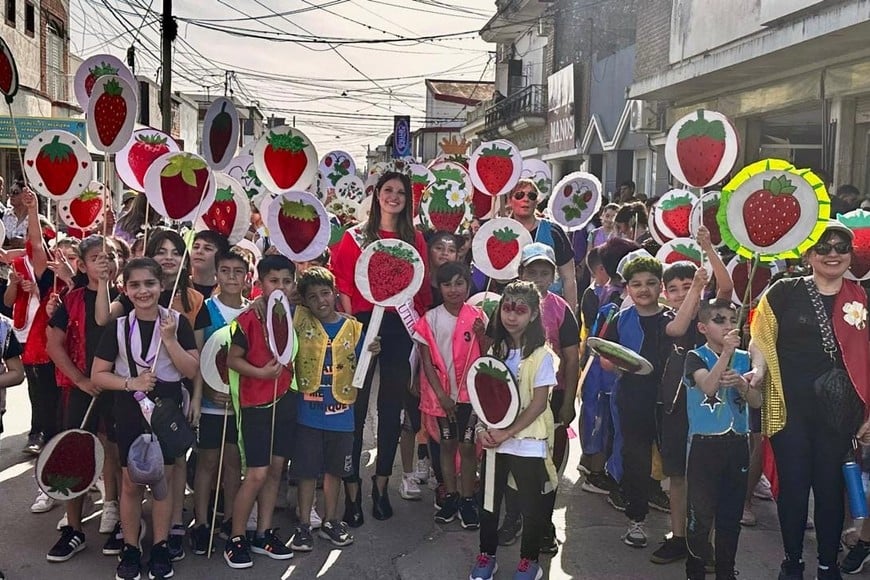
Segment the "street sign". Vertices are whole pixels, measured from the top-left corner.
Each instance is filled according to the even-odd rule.
[[[392,157],[395,159],[402,159],[411,155],[411,144],[410,121],[410,116],[394,116],[394,133]]]
[[[26,146],[33,137],[46,130],[62,130],[73,134],[83,142],[87,140],[85,119],[30,117],[16,117],[15,121],[22,148]],[[12,148],[17,146],[15,135],[11,117],[5,116],[0,116],[0,148]]]

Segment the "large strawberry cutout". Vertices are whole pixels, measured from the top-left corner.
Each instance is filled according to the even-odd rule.
[[[232,160],[237,150],[240,132],[240,121],[238,112],[232,101],[225,97],[221,97],[213,101],[206,113],[203,124],[202,143],[203,157],[212,168],[219,171],[226,168]]]
[[[545,162],[538,159],[527,158],[523,160],[522,169],[520,179],[531,179],[536,185],[540,194],[542,199],[547,199],[551,193],[552,187],[552,174],[549,165]]]
[[[701,198],[694,202],[690,219],[690,229],[692,238],[696,238],[699,226],[704,225],[708,230],[710,234],[711,243],[716,247],[722,246],[723,241],[717,218],[718,211],[721,201],[721,192],[717,191],[710,191],[704,193]]]
[[[845,214],[838,215],[836,219],[851,229],[854,235],[852,243],[853,248],[851,264],[846,276],[853,280],[862,281],[870,279],[870,212],[859,209]]]
[[[317,155],[313,143],[301,132],[291,127],[280,127],[268,130],[254,146],[254,165],[259,178],[269,190],[279,194],[294,190],[306,190],[314,179],[317,169]]]
[[[100,78],[107,76],[116,76],[122,78],[131,86],[137,86],[137,82],[129,68],[118,58],[109,54],[100,54],[89,58],[82,62],[76,72],[74,80],[74,91],[80,107],[84,110],[88,110],[90,98]]]
[[[687,191],[677,189],[665,193],[656,204],[659,210],[656,214],[657,226],[660,231],[670,238],[687,237],[691,236],[690,219],[693,206],[697,199],[695,195]]]
[[[597,177],[589,173],[583,172],[574,172],[561,179],[554,189],[554,194],[549,199],[548,208],[551,219],[568,231],[583,230],[598,212],[602,202],[601,189],[601,184]]]
[[[322,254],[328,245],[330,234],[329,218],[322,203],[310,193],[293,191],[283,194],[267,205],[263,213],[271,240],[282,254],[297,262],[312,260]]]
[[[283,290],[277,289],[267,296],[266,323],[269,345],[273,355],[280,364],[287,365],[293,360],[295,347],[295,340],[292,317],[292,308],[289,300]]]
[[[479,229],[472,242],[472,252],[474,266],[488,276],[496,280],[510,280],[517,277],[522,248],[532,242],[531,234],[518,222],[510,218],[497,218],[487,222]]]
[[[743,304],[744,300],[748,295],[750,303],[760,298],[764,291],[770,283],[773,276],[779,272],[779,266],[776,262],[760,263],[753,269],[753,261],[735,255],[726,266],[734,286],[732,297],[732,301],[739,305]],[[750,274],[752,277],[750,290]]]
[[[178,145],[171,137],[155,129],[148,128],[135,131],[131,139],[115,156],[115,165],[118,175],[128,187],[136,191],[144,192],[144,181],[148,168],[161,156],[167,153],[180,151]]]
[[[347,176],[356,174],[356,166],[352,157],[349,153],[342,151],[331,151],[322,158],[319,165],[319,170],[325,180],[334,187],[337,187],[340,180]]]
[[[97,149],[106,153],[116,153],[123,149],[132,136],[138,109],[138,100],[133,86],[121,77],[112,75],[106,75],[97,79],[92,95],[88,104],[87,125],[88,134]]]
[[[78,196],[90,183],[93,172],[90,156],[84,144],[74,135],[65,131],[52,130],[42,132],[31,139],[24,153],[24,171],[30,186],[38,193],[49,199],[56,200],[68,199]]]
[[[234,244],[241,240],[249,230],[251,213],[250,203],[240,183],[233,178],[223,173],[215,173],[216,189],[215,200],[202,216],[199,225],[217,232],[226,237],[230,244]]]
[[[105,186],[100,182],[92,181],[84,191],[77,197],[63,200],[58,203],[58,213],[65,224],[73,228],[86,232],[96,229],[102,221],[104,209],[105,193]]]
[[[435,178],[431,171],[425,165],[419,164],[412,164],[409,168],[409,174],[412,190],[413,215],[416,218],[420,210],[420,206],[424,192],[429,185],[435,181]]]
[[[224,394],[229,394],[230,387],[229,372],[227,365],[227,356],[231,341],[231,328],[228,324],[214,332],[204,344],[200,359],[200,369],[204,382],[214,391]]]
[[[19,89],[19,81],[17,65],[11,50],[4,40],[0,39],[0,92],[4,95],[6,102],[11,104]]]
[[[145,193],[151,206],[159,213],[170,220],[181,221],[194,221],[210,208],[214,201],[216,193],[215,177],[203,158],[192,153],[179,152],[165,154],[152,163],[147,171],[145,179]]]
[[[101,474],[104,460],[104,451],[102,445],[95,435],[79,429],[74,429],[60,432],[48,442],[37,460],[36,469],[37,484],[45,494],[56,500],[63,501],[73,499],[86,493]]]
[[[465,182],[464,178],[467,174],[458,166],[452,164],[433,173],[434,180],[424,192],[420,201],[420,219],[424,228],[431,231],[446,231],[452,233],[459,233],[471,220],[473,216],[472,209],[468,199],[468,191],[463,188]]]
[[[516,381],[511,373],[504,363],[497,358],[487,356],[476,359],[466,378],[470,401],[476,414],[481,421],[490,428],[501,429],[509,427],[515,420],[519,412],[520,399]]]
[[[714,111],[699,110],[680,119],[669,131],[665,152],[668,168],[677,180],[692,187],[703,188],[717,183],[726,177],[736,162],[738,150],[737,134],[730,122],[724,115]]]
[[[820,238],[830,214],[830,201],[822,181],[809,169],[798,170],[784,160],[769,159],[757,162],[743,169],[722,191],[722,199],[717,218],[724,242],[739,255],[749,259],[757,257],[764,261],[793,258],[798,258]]]
[[[366,248],[356,265],[355,274],[357,285],[364,297],[381,306],[397,306],[405,303],[422,287],[423,269],[423,262],[415,248],[409,244],[395,239],[377,240]]]
[[[507,193],[513,189],[520,177],[522,170],[522,158],[517,148],[513,143],[503,140],[483,142],[471,155],[468,162],[469,170],[474,187],[493,197]]]

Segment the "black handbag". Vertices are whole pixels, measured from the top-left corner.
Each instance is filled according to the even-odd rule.
[[[864,405],[854,387],[846,370],[841,364],[837,356],[838,348],[831,323],[815,283],[810,276],[804,279],[820,328],[823,348],[832,360],[834,366],[816,379],[813,385],[818,414],[823,424],[836,433],[845,436],[853,437],[861,425],[864,417]]]
[[[151,416],[150,426],[142,417],[147,430],[153,433],[158,440],[165,456],[173,458],[183,457],[196,441],[196,435],[178,403],[173,398],[157,396],[153,399],[155,406]],[[128,318],[125,337],[128,365],[131,377],[135,378],[138,374],[137,366],[132,356],[132,351],[130,343],[129,320]]]

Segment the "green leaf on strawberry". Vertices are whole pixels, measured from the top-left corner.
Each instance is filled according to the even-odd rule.
[[[87,189],[79,195],[77,199],[83,202],[85,201],[89,201],[96,198],[100,197],[100,193],[91,189]]]
[[[665,198],[661,204],[661,209],[665,211],[692,204],[692,196],[689,194],[673,196]]]
[[[432,171],[436,179],[436,182],[441,183],[451,181],[461,183],[464,181],[461,170],[455,168],[447,168],[443,169],[439,169]]]
[[[193,187],[198,186],[196,171],[205,169],[208,167],[205,161],[200,158],[185,154],[171,156],[166,166],[161,171],[161,176],[167,178],[174,177],[180,174],[184,182]]]
[[[226,188],[218,188],[216,192],[216,196],[215,201],[217,202],[228,201],[232,201],[234,197],[233,191],[231,187]]]
[[[294,152],[302,151],[308,145],[302,137],[288,133],[282,134],[270,133],[267,139],[268,144],[275,150],[288,150]]]
[[[771,194],[775,196],[784,195],[792,195],[797,189],[797,187],[792,185],[792,182],[788,179],[786,175],[781,175],[768,180],[763,180],[763,188]]]
[[[501,149],[494,142],[490,148],[484,148],[481,152],[481,157],[505,157],[510,158],[512,157],[512,153],[510,148]]]
[[[493,236],[501,242],[510,242],[518,239],[520,235],[516,233],[509,227],[505,227],[501,229],[493,231]]]
[[[311,221],[319,218],[318,214],[315,208],[312,206],[300,201],[295,201],[285,200],[281,202],[281,212],[283,215],[305,221]]]
[[[122,93],[122,88],[119,82],[115,79],[110,79],[105,83],[104,88],[104,94],[112,96],[120,96]]]
[[[704,110],[698,110],[698,119],[687,121],[680,129],[678,133],[678,139],[686,139],[692,137],[698,137],[705,136],[717,141],[725,141],[726,137],[726,133],[725,128],[722,122],[718,120],[710,121],[704,119]]]
[[[853,230],[870,228],[870,212],[863,210],[855,210],[846,214],[841,214],[837,215],[836,219],[846,226]]]
[[[700,251],[696,247],[682,244],[676,244],[672,247],[672,251],[679,253],[687,258],[692,261],[698,262],[702,262],[702,256]]]
[[[412,264],[418,262],[413,251],[397,246],[389,246],[377,242],[373,250],[385,253]]]
[[[52,162],[65,161],[72,155],[74,154],[72,148],[65,144],[61,143],[59,135],[55,135],[50,143],[43,146],[40,151],[40,155],[46,155]]]
[[[507,382],[508,380],[508,372],[493,365],[495,364],[483,362],[476,367],[477,374],[482,374],[493,378],[497,380]]]

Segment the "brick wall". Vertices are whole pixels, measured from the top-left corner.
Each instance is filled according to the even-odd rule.
[[[645,0],[639,3],[637,26],[637,56],[635,66],[635,81],[648,78],[669,69],[670,29],[673,0]]]

